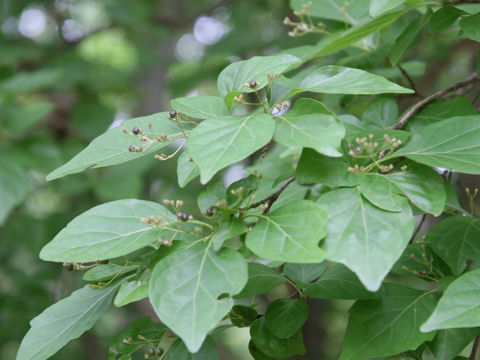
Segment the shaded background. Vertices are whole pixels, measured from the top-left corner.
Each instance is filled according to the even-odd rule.
[[[216,76],[228,63],[256,55],[268,55],[285,48],[318,42],[316,34],[294,39],[287,36],[289,29],[282,25],[283,17],[292,15],[287,0],[230,1],[198,0],[47,0],[42,1],[4,0],[0,2],[0,172],[14,172],[28,184],[24,189],[21,203],[10,213],[0,207],[0,359],[14,359],[19,343],[29,327],[28,322],[49,305],[68,295],[81,284],[81,274],[67,271],[57,264],[43,262],[38,259],[39,250],[73,218],[85,210],[105,202],[125,198],[135,198],[159,201],[163,198],[190,200],[201,190],[198,179],[182,190],[177,185],[175,161],[160,162],[149,156],[131,163],[69,176],[50,183],[45,182],[45,175],[68,160],[102,132],[128,118],[168,110],[170,98],[192,95],[216,95]],[[427,93],[467,77],[474,65],[478,45],[468,40],[455,41],[452,49],[446,40],[423,34],[409,55],[408,67],[421,93]],[[338,356],[347,317],[346,311],[351,303],[339,301],[325,303],[317,300],[311,303],[311,316],[305,327],[305,337],[310,359],[332,359]],[[52,359],[106,359],[108,343],[128,322],[141,315],[153,313],[146,301],[118,309],[112,308],[92,330],[57,353]],[[248,359],[248,329],[232,329],[218,335],[222,359]],[[371,101],[367,98],[345,97],[353,113],[360,114]],[[409,86],[398,70],[385,67],[378,73]],[[290,290],[283,285],[266,295],[266,301],[287,295]],[[358,49],[344,52],[326,61],[337,62],[338,58],[358,54]],[[185,211],[193,213],[198,211],[193,201],[185,201]],[[356,66],[367,67],[378,60],[374,55]],[[234,166],[224,176],[236,177],[241,169]],[[338,104],[339,98],[331,97],[327,102]],[[403,107],[408,106],[413,99],[403,99]],[[0,192],[9,190],[0,186]]]

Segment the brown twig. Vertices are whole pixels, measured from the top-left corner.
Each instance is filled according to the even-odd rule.
[[[469,358],[471,360],[476,360],[477,358],[478,349],[480,344],[480,335],[478,335],[475,339],[472,349],[472,351]]]
[[[400,71],[404,77],[405,77],[409,84],[411,88],[415,91],[415,95],[416,95],[423,98],[423,96],[419,93],[415,84],[413,80],[408,73],[401,65],[402,64],[398,63],[397,66]]]
[[[471,85],[480,80],[480,76],[475,72],[468,78],[449,87],[439,91],[431,95],[417,103],[403,116],[401,120],[389,128],[392,129],[402,129],[413,116],[419,111],[432,102],[441,98],[448,94],[460,89]]]
[[[241,211],[245,211],[250,209],[259,207],[260,206],[265,204],[267,205],[263,212],[263,214],[267,214],[269,210],[272,205],[278,198],[281,194],[295,179],[295,177],[290,177],[280,188],[280,189],[275,192],[264,199],[254,203],[244,208],[238,209]]]

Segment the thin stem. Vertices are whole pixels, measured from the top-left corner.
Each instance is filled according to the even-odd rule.
[[[397,67],[408,82],[410,86],[415,92],[415,94],[421,97],[423,97],[418,91],[416,86],[413,80],[405,69],[402,67],[400,63],[399,64],[398,62]]]
[[[410,243],[413,243],[414,240],[417,235],[418,235],[419,231],[423,225],[426,219],[426,214],[423,214],[423,215],[419,224],[416,229],[411,238]]]
[[[415,114],[422,109],[427,105],[434,101],[439,99],[448,94],[460,89],[471,85],[480,80],[480,77],[475,71],[469,78],[437,92],[431,95],[417,103],[403,116],[401,120],[389,128],[392,129],[402,129]]]
[[[253,208],[256,208],[262,205],[266,204],[268,206],[264,209],[263,214],[267,214],[269,210],[272,205],[278,198],[281,194],[295,179],[295,177],[290,177],[280,188],[280,189],[266,198],[250,205],[245,208],[241,208],[238,210],[242,212]]]

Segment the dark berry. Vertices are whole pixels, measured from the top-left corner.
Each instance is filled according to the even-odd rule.
[[[257,87],[257,85],[258,85],[256,81],[252,81],[249,83],[249,87],[253,89]]]
[[[134,127],[132,130],[133,134],[138,135],[140,133],[140,129],[138,127]]]
[[[63,265],[67,270],[68,271],[72,271],[73,269],[74,268],[72,263],[64,263]]]
[[[474,261],[473,259],[468,259],[465,261],[467,265],[471,265]]]
[[[155,355],[158,356],[163,355],[164,352],[163,349],[159,348],[155,350]]]
[[[128,149],[129,149],[130,152],[134,152],[136,149],[134,145],[130,145]]]
[[[213,216],[214,213],[212,208],[208,208],[206,211],[206,215],[209,216]]]
[[[172,119],[176,118],[177,114],[177,111],[175,110],[171,110],[169,113],[169,118]]]
[[[189,219],[189,215],[182,212],[178,212],[176,215],[179,220],[186,221]]]
[[[422,269],[421,271],[420,269],[420,273],[423,277],[424,276],[428,275],[428,271],[426,269]]]

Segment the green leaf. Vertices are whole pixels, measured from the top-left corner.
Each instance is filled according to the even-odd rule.
[[[229,317],[233,325],[237,327],[248,327],[256,320],[258,316],[257,311],[253,308],[248,306],[240,305],[234,305],[230,312]]]
[[[398,106],[396,102],[392,99],[387,97],[381,97],[373,101],[373,102],[365,111],[362,116],[362,123],[363,123],[370,128],[377,129],[384,129],[395,124],[397,119],[398,113]]]
[[[382,290],[375,292],[371,292],[366,289],[355,274],[345,266],[341,264],[336,264],[330,268],[315,282],[305,286],[304,294],[311,297],[325,299],[343,299],[347,300],[351,299],[355,300],[372,299],[378,299],[383,294]]]
[[[301,81],[295,92],[307,91],[334,94],[363,94],[402,93],[412,93],[415,91],[403,87],[392,82],[381,76],[370,73],[363,70],[333,65],[329,65],[320,68],[314,71]]]
[[[446,199],[446,195],[443,178],[435,171],[428,167],[413,163],[408,163],[407,171],[393,172],[385,177],[390,181],[416,206],[422,210],[435,216],[441,215],[445,207]]]
[[[243,290],[234,297],[236,298],[251,297],[265,293],[277,286],[286,282],[286,279],[276,271],[262,264],[252,262],[248,262],[248,281]]]
[[[83,276],[83,280],[88,281],[103,281],[108,280],[114,277],[128,273],[133,271],[137,269],[139,265],[119,265],[112,263],[105,264],[101,264],[94,267],[85,272]]]
[[[12,160],[2,156],[0,160],[0,226],[4,223],[11,210],[22,202],[31,188],[30,182],[28,177],[24,170]]]
[[[383,211],[364,200],[357,189],[349,189],[345,188],[331,191],[322,196],[319,201],[319,205],[326,210],[329,216],[328,225],[328,233],[324,245],[328,259],[342,263],[354,271],[368,290],[377,291],[380,287],[382,281],[401,254],[407,245],[413,232],[414,224],[411,209],[405,200],[401,212],[387,212]]]
[[[407,127],[408,130],[414,132],[427,125],[453,117],[459,116],[478,115],[478,113],[474,106],[467,100],[461,97],[456,97],[450,100],[438,100],[427,106],[418,113],[408,122]]]
[[[409,142],[403,147],[393,153],[391,157],[405,156],[413,160],[427,165],[451,169],[460,172],[476,174],[480,174],[480,143],[478,140],[480,136],[480,116],[464,116],[452,118],[426,126],[414,133]]]
[[[392,355],[409,350],[414,350],[424,342],[432,339],[436,333],[423,334],[417,327],[429,316],[435,305],[435,300],[429,297],[430,293],[392,284],[385,284],[386,292],[382,299],[358,301],[349,311],[350,317],[344,341],[340,360],[361,360],[369,358]]]
[[[225,190],[221,181],[215,181],[217,182],[210,183],[205,190],[200,193],[197,199],[197,203],[199,208],[202,213],[206,212],[208,208],[215,206],[219,206],[223,202],[225,201]]]
[[[167,355],[166,360],[218,360],[219,358],[217,348],[215,343],[209,335],[205,340],[205,341],[201,348],[197,352],[193,353],[189,352],[187,348],[184,343],[181,339],[177,339],[171,346],[168,351]]]
[[[230,184],[226,191],[226,197],[228,205],[235,208],[241,205],[244,200],[257,189],[260,184],[260,179],[254,175],[250,175],[235,182]]]
[[[189,152],[199,167],[201,183],[205,184],[220,170],[227,166],[244,159],[263,146],[271,139],[274,131],[274,121],[270,115],[262,114],[253,114],[244,116],[229,116],[207,119],[197,126],[191,133],[188,140]]]
[[[460,26],[462,30],[466,37],[475,41],[480,42],[480,14],[475,14],[477,15],[473,15],[466,17],[462,18],[460,21]]]
[[[16,360],[43,360],[48,358],[55,353],[71,340],[76,338],[86,331],[90,329],[105,312],[109,306],[115,293],[118,288],[118,284],[98,290],[94,290],[87,286],[74,292],[68,297],[61,300],[48,308],[30,322],[31,327],[23,339],[17,354]]]
[[[68,175],[84,171],[90,168],[96,168],[114,165],[130,161],[158,151],[163,148],[168,146],[173,141],[184,137],[184,133],[188,133],[191,128],[189,124],[182,124],[181,127],[174,121],[168,119],[168,113],[164,112],[128,120],[122,123],[122,125],[109,130],[92,141],[86,148],[76,155],[65,164],[47,175],[47,180],[53,180]],[[126,134],[121,130],[124,128],[131,132],[134,126],[142,129],[144,135],[151,139],[150,141],[140,141],[141,135]],[[155,137],[160,137],[167,134],[167,141],[154,141]],[[133,144],[137,149],[141,146],[143,150],[139,152],[128,150]],[[149,127],[150,121],[152,124],[151,131]]]
[[[323,104],[313,99],[302,98],[298,100],[290,111],[283,115],[275,116],[276,126],[274,140],[288,147],[307,147],[315,149],[318,152],[328,156],[341,156],[342,154],[338,151],[341,141],[345,135],[345,130],[340,120],[336,118],[334,114],[327,110]]]
[[[148,276],[144,279],[135,280],[129,281],[125,280],[121,282],[121,285],[117,294],[114,300],[114,305],[117,307],[121,307],[128,304],[142,299],[148,297],[149,285],[149,280]]]
[[[153,307],[161,320],[184,341],[190,352],[197,352],[200,348],[209,331],[229,312],[233,305],[233,300],[229,297],[223,297],[219,300],[219,296],[223,294],[233,295],[239,293],[247,281],[247,266],[245,261],[239,253],[232,249],[223,248],[216,254],[210,244],[202,242],[170,255],[159,261],[153,271],[150,281],[149,297]]]
[[[85,262],[109,259],[128,254],[152,243],[162,236],[172,232],[168,230],[164,230],[144,224],[141,220],[153,216],[162,216],[164,224],[177,222],[176,216],[168,211],[164,206],[157,203],[141,200],[129,199],[110,202],[93,208],[83,213],[70,222],[51,242],[44,246],[40,253],[40,258],[47,261],[64,262]]]
[[[435,360],[451,360],[463,350],[480,332],[480,328],[455,328],[438,331],[436,336],[429,345],[429,347],[433,355]]]
[[[457,275],[461,274],[467,266],[467,260],[480,260],[480,246],[479,242],[480,236],[480,220],[469,216],[454,216],[443,220],[430,229],[425,240],[430,242],[434,251],[447,263],[454,274]]]
[[[416,38],[425,25],[429,20],[432,14],[431,10],[426,12],[428,13],[423,17],[419,17],[412,21],[409,25],[397,39],[394,45],[391,53],[389,59],[392,66],[397,66],[397,65],[405,52],[410,46]]]
[[[300,59],[294,56],[286,54],[280,54],[271,56],[255,56],[247,60],[236,62],[228,66],[219,74],[217,84],[218,91],[225,100],[226,105],[231,108],[234,97],[241,93],[249,93],[255,91],[247,85],[252,81],[257,81],[257,85],[256,90],[263,89],[268,83],[267,73],[273,74],[275,73],[280,74],[292,67],[300,63]]]
[[[298,183],[303,184],[318,183],[330,186],[353,186],[358,184],[360,180],[358,176],[347,171],[348,167],[351,166],[346,157],[336,158],[329,157],[322,155],[311,149],[306,148],[302,152],[296,171],[296,179]]]
[[[112,360],[121,360],[125,354],[131,354],[147,344],[143,341],[138,341],[140,335],[141,337],[153,342],[159,342],[162,338],[167,328],[164,324],[152,321],[150,317],[141,317],[128,324],[114,340],[109,347],[109,355]],[[125,342],[126,338],[134,340],[130,342]]]
[[[242,221],[235,217],[233,217],[226,223],[222,223],[219,227],[216,233],[213,235],[211,240],[214,250],[217,251],[222,247],[225,241],[241,234],[246,231],[246,225]]]
[[[265,313],[265,321],[266,325],[272,334],[281,339],[285,339],[293,335],[300,330],[307,319],[309,311],[307,302],[305,300],[297,299],[278,299],[270,303]]]
[[[421,327],[422,332],[426,332],[438,329],[463,328],[476,327],[480,326],[480,314],[479,310],[480,304],[480,295],[478,290],[480,286],[480,268],[463,274],[450,284],[440,299],[433,313],[430,317]]]
[[[228,110],[223,99],[221,97],[213,96],[195,96],[193,97],[188,97],[178,98],[171,100],[171,107],[181,114],[184,114],[190,117],[201,119],[205,119],[213,117],[224,116],[228,115]]]
[[[178,183],[181,188],[184,188],[189,182],[201,174],[198,167],[189,153],[188,150],[184,150],[179,157],[177,163],[177,175]]]
[[[248,345],[249,351],[254,360],[277,360],[265,354],[258,349],[255,345],[252,340],[250,340]]]
[[[284,274],[297,283],[305,284],[310,282],[321,276],[327,267],[327,261],[323,261],[319,263],[302,264],[300,263],[286,263],[283,268]]]
[[[388,13],[374,19],[364,24],[355,26],[344,32],[337,38],[323,46],[315,55],[317,57],[328,55],[336,52],[354,44],[372,34],[388,26],[401,16],[412,9],[408,9],[406,10]]]
[[[336,20],[352,24],[356,24],[360,20],[368,16],[368,8],[369,0],[350,0],[348,6],[345,6],[345,0],[333,0],[329,1],[321,0],[314,0],[307,13],[312,16],[327,19]],[[302,6],[309,2],[305,0],[290,0],[290,6],[297,11],[302,11]]]
[[[407,0],[371,0],[370,5],[369,12],[371,16],[375,17],[383,13],[391,10],[403,4]]]
[[[384,175],[372,173],[368,173],[362,176],[359,176],[359,189],[363,196],[374,205],[384,210],[396,212],[401,211],[404,205],[404,198],[398,195],[399,191],[398,187]]]
[[[451,6],[444,6],[437,10],[433,15],[430,21],[429,26],[429,32],[434,33],[445,29],[449,27],[454,24],[457,19],[462,15],[466,14],[465,12],[455,7]]]
[[[319,262],[325,258],[324,252],[319,246],[319,242],[326,234],[326,230],[327,214],[315,203],[307,200],[295,200],[268,214],[264,215],[257,215],[260,219],[253,229],[247,233],[246,241],[246,245],[251,251],[264,258],[286,262],[311,263]]]
[[[306,353],[306,350],[303,343],[303,338],[301,330],[295,333],[295,334],[285,339],[281,339],[275,336],[267,327],[265,317],[263,317],[256,320],[252,325],[250,329],[250,335],[255,346],[263,353],[276,359],[290,357],[294,355],[302,355]]]
[[[456,190],[451,183],[445,181],[444,184],[446,195],[447,196],[446,201],[445,207],[448,209],[452,209],[461,213],[465,213],[465,209],[460,205]]]

